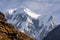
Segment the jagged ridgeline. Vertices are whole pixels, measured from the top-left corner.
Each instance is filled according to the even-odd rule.
[[[15,28],[13,28],[15,27],[10,24],[6,22],[8,21],[6,20],[4,15],[3,14],[3,13],[0,12],[0,40],[33,40],[33,39],[23,33],[19,31]]]
[[[6,18],[9,24],[10,22],[13,26],[14,24],[14,27],[18,29],[20,31],[26,34],[31,37],[32,37],[37,40],[42,40],[48,33],[49,32],[53,29],[55,28],[56,24],[56,22],[54,20],[53,15],[49,14],[50,13],[46,14],[39,14],[34,12],[28,8],[15,8],[11,9],[8,9],[5,14],[6,16]]]

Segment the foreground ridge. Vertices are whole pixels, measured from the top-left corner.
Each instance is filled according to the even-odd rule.
[[[6,19],[5,21],[4,20],[1,20],[1,19],[5,19],[5,17],[3,16],[3,14],[1,14],[1,12],[0,12],[0,16],[2,16],[0,17],[0,40],[33,40],[32,38],[29,37],[30,37],[24,34],[25,34],[17,30],[16,28],[14,28],[14,26],[12,26],[11,24],[7,23]],[[1,17],[3,17],[1,18]]]

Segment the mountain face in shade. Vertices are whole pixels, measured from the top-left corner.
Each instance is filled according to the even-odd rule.
[[[5,14],[6,15],[6,17],[9,23],[10,23],[15,26],[15,28],[17,28],[19,30],[24,33],[31,37],[35,38],[36,40],[42,40],[48,34],[48,32],[50,32],[51,30],[55,28],[56,25],[54,19],[52,15],[48,15],[47,13],[46,15],[37,14],[37,13],[35,13],[30,10],[28,8],[26,9],[26,8],[17,8],[17,9],[12,9],[7,11]],[[11,10],[13,10],[12,12]],[[10,11],[11,11],[11,12]],[[11,14],[10,14],[11,13]]]
[[[43,40],[60,40],[60,25],[59,25],[50,32],[48,34]]]
[[[13,28],[15,27],[10,24],[6,22],[8,21],[6,19],[5,21],[5,16],[0,12],[0,40],[34,40],[25,34],[19,31],[15,28]],[[3,20],[2,21],[2,19],[3,19]]]

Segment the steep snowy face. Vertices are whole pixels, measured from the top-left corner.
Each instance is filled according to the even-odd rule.
[[[18,10],[20,9],[14,10],[16,9],[10,9],[12,10],[8,10],[5,15],[6,15],[6,19],[7,18],[9,23],[13,24],[14,26],[18,27],[24,22],[28,19],[27,18],[28,15],[24,13],[25,12]]]
[[[14,28],[18,28],[17,29],[31,37],[33,37],[37,40],[41,40],[46,36],[48,32],[52,30],[55,26],[56,25],[54,20],[53,16],[47,14],[45,15],[37,14],[33,12],[27,8],[20,8],[22,9],[19,8],[17,9],[12,9],[7,11],[5,15],[7,16],[5,17],[9,20],[7,21],[16,27]]]
[[[39,18],[40,22],[39,20],[39,25],[40,27],[42,23],[44,26],[47,26],[47,30],[51,30],[49,29],[51,28],[55,28],[54,27],[56,24],[52,15],[48,14],[47,14],[45,15],[44,15],[40,17]],[[52,27],[50,27],[50,26],[51,26]]]
[[[52,15],[48,14],[45,15],[39,17],[39,28],[40,26],[39,34],[41,35],[39,35],[41,38],[42,40],[48,33],[49,32],[55,28],[56,24]]]

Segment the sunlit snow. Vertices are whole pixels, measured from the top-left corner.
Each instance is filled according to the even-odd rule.
[[[38,14],[37,14],[31,11],[27,8],[24,9],[24,10],[26,13],[27,14],[33,18],[37,19],[37,18],[42,15]]]
[[[15,12],[17,8],[13,9],[9,9],[9,13],[10,15],[13,14],[14,10]],[[8,11],[8,10],[7,9],[7,11]]]

